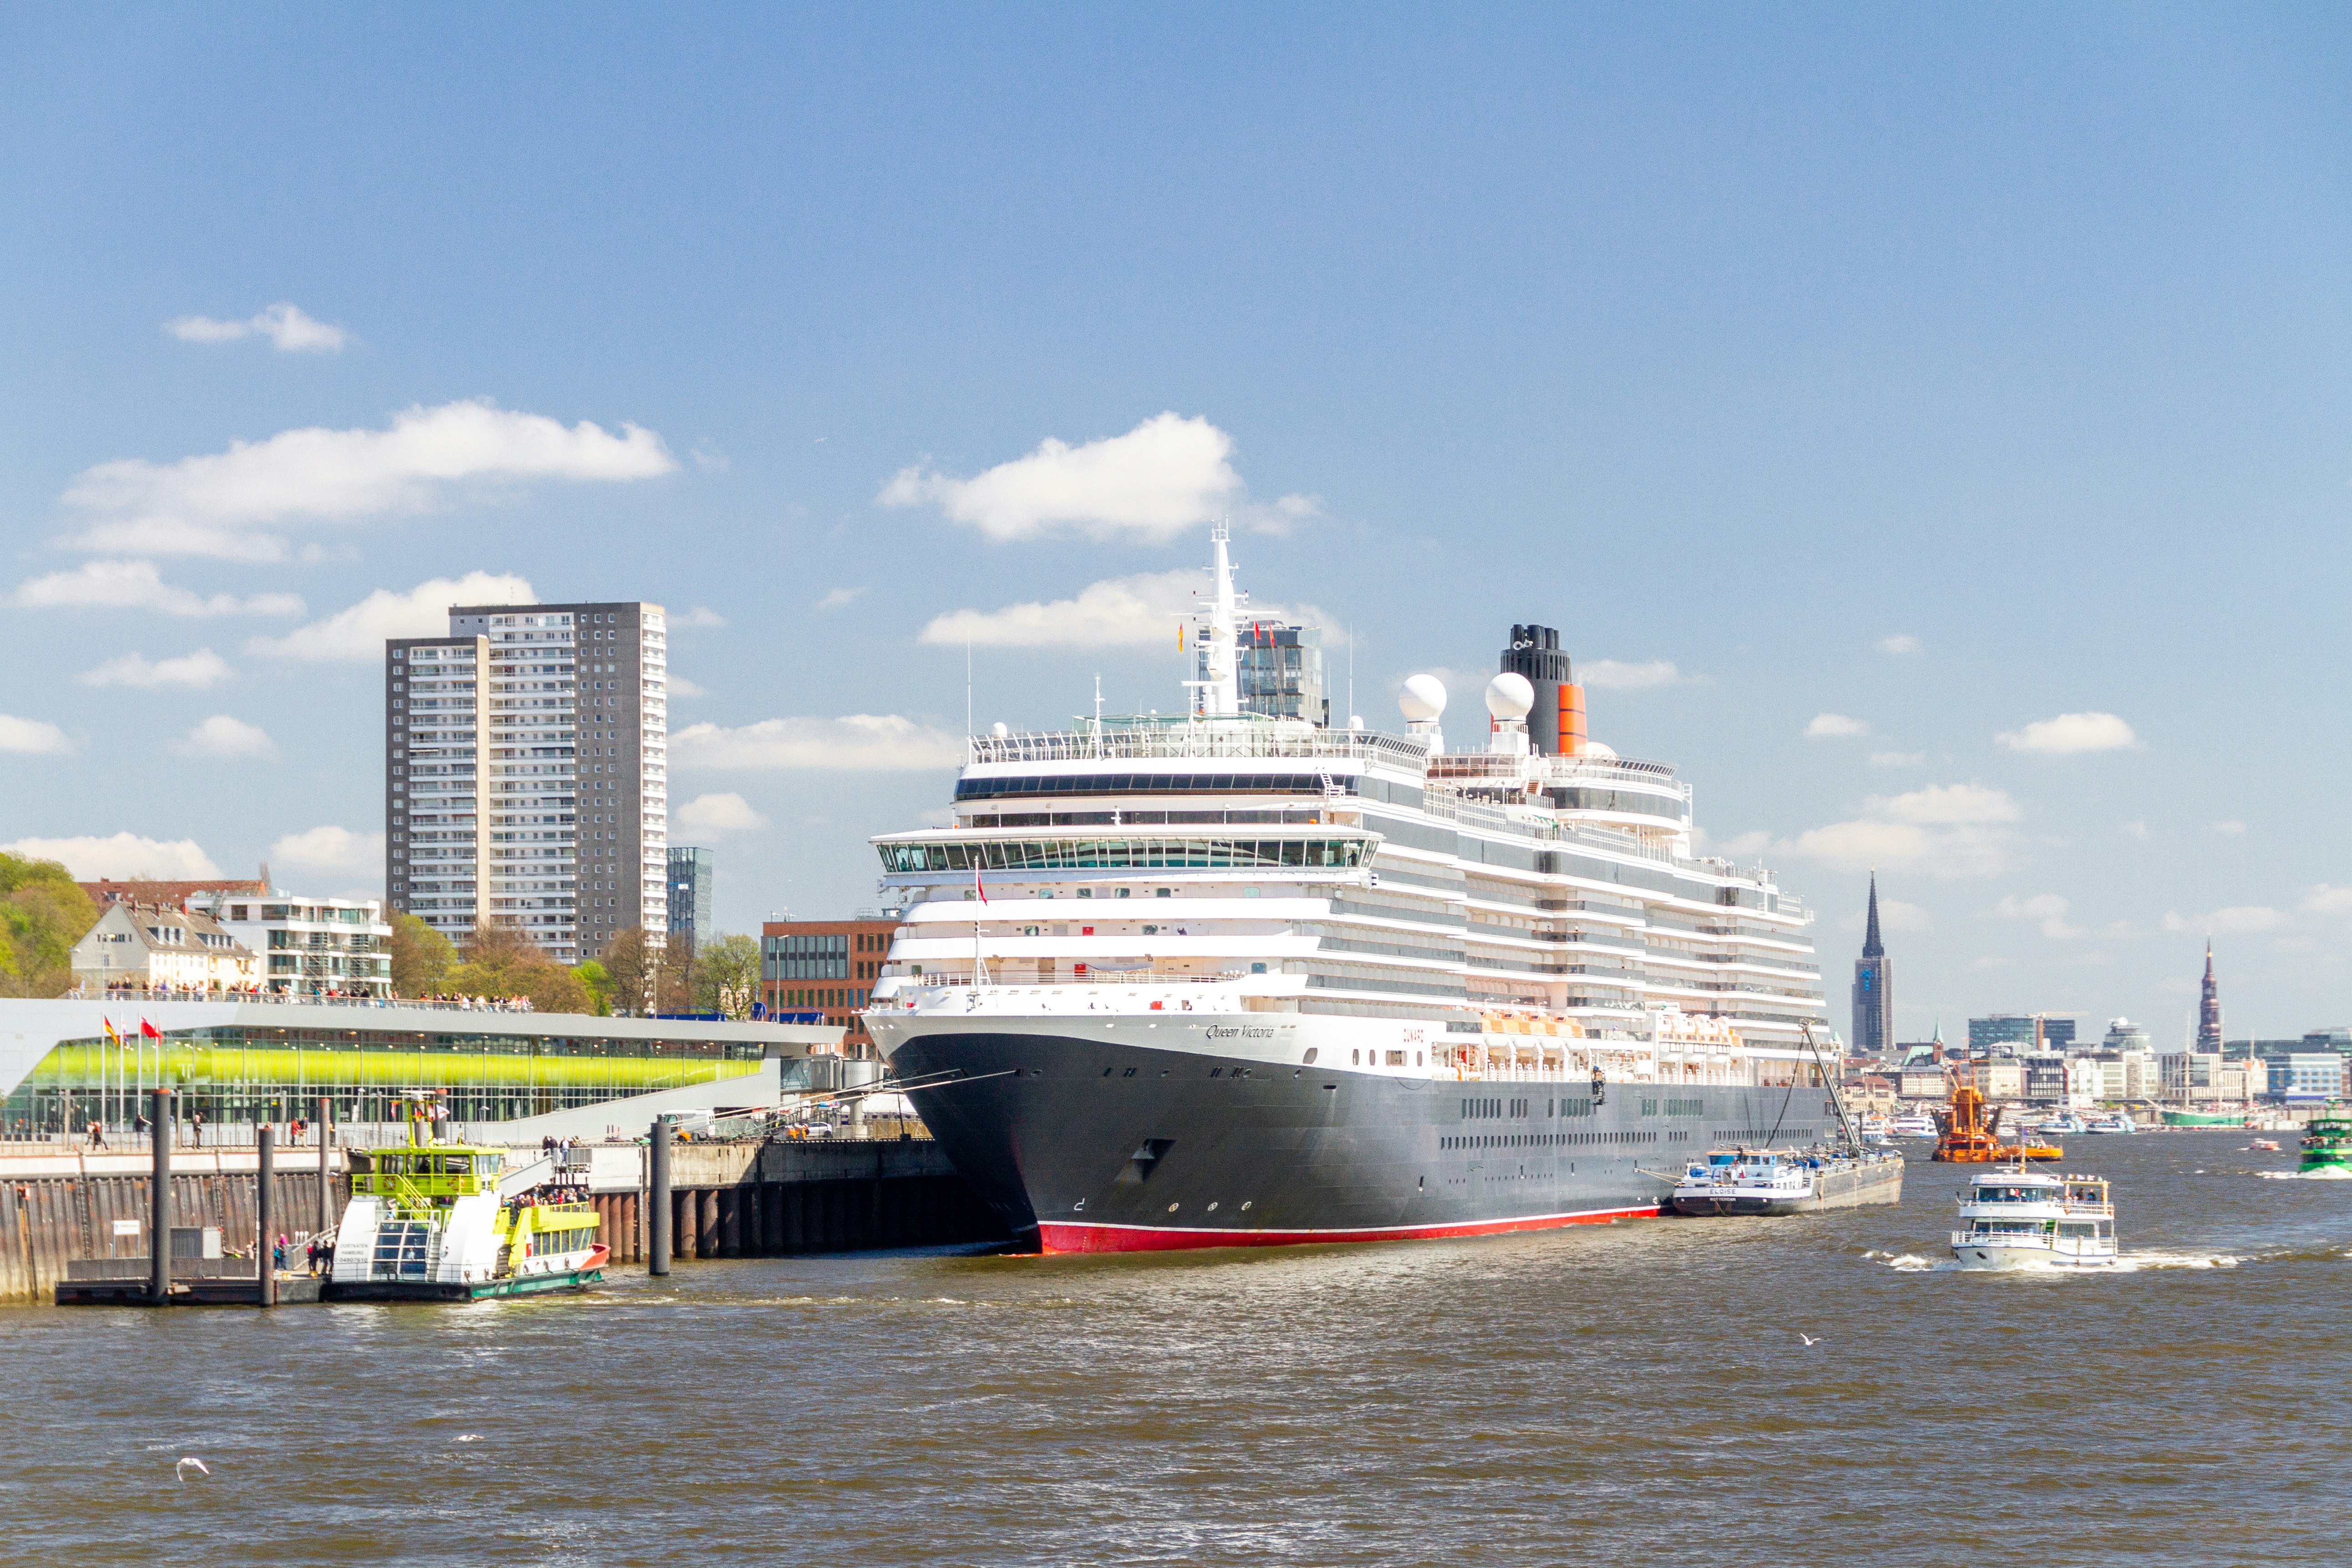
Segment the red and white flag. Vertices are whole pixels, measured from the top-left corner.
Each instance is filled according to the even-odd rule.
[[[984,904],[988,901],[982,879],[981,868],[975,864],[974,870],[974,886],[979,901]]]
[[[152,1024],[152,1023],[142,1016],[141,1023],[141,1034],[145,1037],[160,1041],[163,1037],[161,1030]]]

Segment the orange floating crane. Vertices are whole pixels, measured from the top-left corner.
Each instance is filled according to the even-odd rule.
[[[2024,1143],[2021,1128],[2019,1144],[2005,1148],[1999,1143],[1992,1121],[1987,1118],[1984,1096],[1971,1085],[1962,1084],[1955,1089],[1949,1107],[1938,1115],[1944,1128],[1932,1159],[1948,1163],[1997,1163],[2011,1159],[2057,1160],[2063,1157],[2062,1147]]]

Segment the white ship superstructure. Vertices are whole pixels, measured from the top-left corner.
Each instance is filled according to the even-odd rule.
[[[1822,1014],[1807,910],[1763,868],[1694,853],[1690,790],[1666,764],[1623,759],[1585,739],[1582,699],[1545,627],[1513,628],[1539,678],[1506,671],[1489,684],[1477,747],[1448,750],[1440,731],[1447,694],[1427,676],[1407,682],[1402,736],[1237,712],[1232,678],[1236,603],[1221,538],[1191,714],[1079,721],[1066,731],[973,736],[949,826],[877,837],[887,888],[904,921],[874,997],[873,1033],[906,1080],[970,1085],[915,1092],[952,1155],[1049,1246],[1156,1246],[1497,1228],[1654,1210],[1670,1184],[1633,1179],[1643,1143],[1814,1136],[1827,1114],[1800,1027]],[[1358,1110],[1402,1138],[1410,1122],[1431,1156],[1501,1149],[1542,1151],[1506,1193],[1481,1160],[1414,1170],[1420,1203],[1356,1205],[1362,1224],[1330,1224],[1332,1171],[1291,1173],[1321,1194],[1204,1196],[1199,1215],[1155,1203],[1149,1240],[1097,1219],[1123,1194],[1087,1192],[1086,1152],[1043,1192],[1040,1151],[1087,1145],[1086,1099],[982,1089],[976,1078],[1079,1075],[1103,1094],[1148,1071],[1173,1081],[1195,1072],[1317,1086],[1295,1107],[1262,1104],[1220,1130],[1214,1105],[1137,1106],[1137,1126],[1170,1124],[1095,1161],[1110,1188],[1166,1181],[1181,1149],[1218,1142],[1232,1171],[1253,1116],[1276,1144],[1331,1125],[1329,1095],[1381,1086]],[[1254,1182],[1281,1185],[1280,1159]]]

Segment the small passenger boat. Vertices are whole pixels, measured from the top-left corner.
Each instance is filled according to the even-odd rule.
[[[595,1239],[601,1220],[590,1203],[584,1151],[556,1149],[517,1165],[503,1148],[435,1142],[430,1132],[437,1110],[427,1095],[412,1096],[410,1143],[366,1152],[369,1168],[353,1174],[352,1197],[336,1229],[331,1273],[321,1293],[324,1300],[461,1300],[583,1289],[601,1280],[610,1250]]]
[[[2332,1102],[2323,1110],[2314,1114],[2305,1126],[2301,1142],[2300,1173],[2308,1174],[2323,1172],[2352,1174],[2352,1108]]]
[[[1912,1111],[1895,1119],[1890,1123],[1888,1131],[1894,1135],[1900,1137],[1934,1138],[1937,1136],[1937,1128],[1934,1119],[1924,1111]]]
[[[1969,1270],[2037,1268],[2089,1269],[2113,1267],[2119,1252],[2107,1181],[2093,1176],[2047,1174],[2029,1171],[2021,1160],[2017,1165],[1973,1174],[1960,1204],[1961,1228],[1951,1233],[1952,1254],[1960,1269]]]
[[[2113,1112],[2094,1116],[2087,1121],[2083,1130],[2087,1134],[2134,1134],[2139,1131],[2134,1120],[2126,1112]]]

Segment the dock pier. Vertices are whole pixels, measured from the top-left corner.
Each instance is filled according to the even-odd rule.
[[[150,1125],[166,1130],[163,1140],[120,1152],[47,1145],[0,1145],[0,1302],[65,1300],[177,1304],[255,1303],[275,1231],[284,1229],[299,1249],[339,1215],[350,1194],[351,1151],[313,1135],[292,1146],[271,1141],[267,1218],[259,1192],[265,1154],[258,1144],[173,1148],[169,1106]],[[669,1257],[677,1262],[928,1246],[984,1245],[1011,1239],[929,1139],[673,1142],[666,1212]],[[614,1267],[652,1266],[654,1149],[649,1142],[587,1144],[591,1196]],[[299,1274],[276,1280],[278,1300],[288,1304],[316,1300],[318,1281]],[[147,1237],[168,1236],[168,1258],[157,1259]]]

